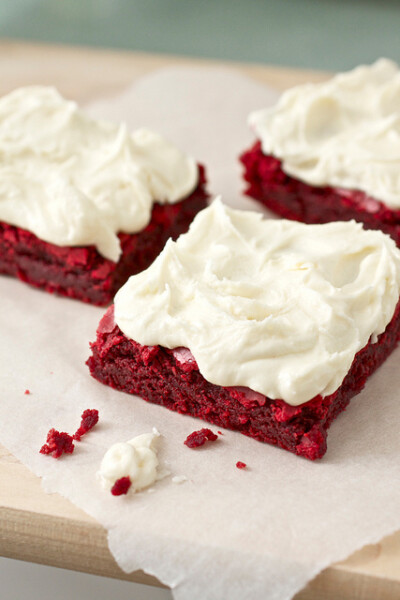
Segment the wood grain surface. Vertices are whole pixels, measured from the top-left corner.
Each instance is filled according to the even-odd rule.
[[[0,445],[0,554],[3,556],[154,585],[162,585],[156,579],[141,572],[126,575],[118,567],[108,549],[106,531],[94,520],[58,494],[44,494],[39,479],[20,463],[4,448]],[[126,52],[30,44],[4,40],[0,44],[0,95],[22,85],[33,84],[54,84],[63,94],[80,102],[115,94],[141,75],[172,64],[201,65],[222,64],[172,56],[159,56]],[[296,596],[296,600],[398,600],[400,596],[400,531],[375,545],[367,546],[342,563],[329,567]],[[317,81],[327,78],[326,74],[250,64],[224,63],[258,80],[282,90],[305,81]]]

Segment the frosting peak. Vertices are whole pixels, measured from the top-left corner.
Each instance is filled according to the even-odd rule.
[[[147,270],[130,278],[117,294],[115,300],[115,320],[125,335],[144,345],[159,345],[169,348],[189,347],[203,376],[212,383],[223,386],[244,386],[271,398],[280,398],[293,405],[302,404],[319,394],[326,395],[334,392],[340,385],[358,351],[383,332],[393,315],[399,297],[400,283],[400,252],[390,238],[379,231],[366,231],[357,222],[339,222],[322,225],[309,225],[283,220],[266,220],[258,213],[233,210],[217,201],[197,215],[188,232],[175,242],[169,241],[161,254]]]
[[[142,129],[131,134],[125,126],[93,119],[78,109],[75,102],[65,100],[53,87],[23,87],[0,99],[0,220],[29,230],[43,240],[62,246],[95,244],[102,255],[114,261],[118,260],[120,253],[118,232],[134,233],[145,228],[150,219],[153,202],[173,203],[190,194],[197,184],[198,174],[197,164],[156,133]]]
[[[273,155],[282,160],[282,167],[285,172],[311,185],[340,187],[360,190],[396,209],[400,207],[400,71],[395,63],[386,59],[381,59],[369,66],[360,66],[351,71],[337,75],[327,82],[297,86],[285,92],[275,107],[254,112],[249,116],[249,123],[262,143],[264,153]]]

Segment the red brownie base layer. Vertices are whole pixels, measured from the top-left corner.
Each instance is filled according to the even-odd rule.
[[[194,192],[184,200],[174,204],[154,204],[150,222],[145,229],[135,234],[119,233],[122,252],[120,260],[116,263],[100,255],[95,246],[79,247],[62,247],[40,240],[33,234],[23,229],[0,222],[0,273],[17,277],[25,282],[50,292],[98,305],[105,305],[111,302],[116,292],[130,276],[147,268],[160,253],[169,237],[175,239],[182,233],[186,232],[192,220],[199,211],[206,207],[208,195],[205,190],[206,179],[203,167],[199,167],[199,183]]]
[[[304,222],[310,224],[325,223],[335,221],[355,220],[361,222],[369,229],[379,229],[391,236],[400,247],[400,210],[392,210],[379,201],[360,191],[327,187],[319,187],[311,186],[297,179],[286,174],[282,169],[280,160],[270,155],[264,155],[261,148],[261,143],[257,142],[251,149],[243,154],[240,159],[245,168],[244,178],[248,185],[245,191],[248,196],[257,200],[274,212],[285,218]]]
[[[344,410],[353,396],[362,390],[367,379],[382,363],[396,346],[400,332],[400,302],[391,321],[375,344],[369,343],[357,353],[348,374],[337,391],[326,397],[317,396],[305,404],[294,407],[281,400],[272,400],[247,388],[228,388],[208,383],[200,373],[194,358],[187,349],[170,350],[160,346],[142,346],[124,335],[114,321],[114,307],[110,307],[99,324],[96,341],[91,345],[92,353],[87,362],[92,376],[101,382],[121,391],[138,395],[146,400],[178,412],[201,418],[216,425],[235,430],[261,441],[276,445],[284,449],[311,460],[321,458],[326,451],[327,430],[335,417]]]

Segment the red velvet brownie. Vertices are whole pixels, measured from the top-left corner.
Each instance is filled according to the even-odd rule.
[[[160,346],[142,346],[124,335],[115,323],[113,306],[110,306],[100,322],[96,341],[91,345],[92,353],[87,362],[92,376],[102,383],[118,390],[137,395],[145,400],[181,413],[200,418],[212,424],[237,431],[260,441],[272,444],[311,460],[321,458],[327,450],[327,431],[333,421],[346,407],[352,398],[363,389],[367,379],[384,361],[396,346],[400,332],[400,306],[398,306],[391,322],[375,344],[370,343],[356,355],[350,370],[337,391],[326,397],[318,396],[299,406],[291,406],[281,399],[272,400],[247,388],[230,388],[211,384],[200,374],[196,361],[190,357],[190,352],[182,353],[182,349],[171,350]]]
[[[354,219],[363,223],[367,229],[379,229],[391,236],[400,247],[400,210],[392,210],[382,202],[358,190],[348,190],[325,186],[319,187],[309,185],[295,178],[288,175],[283,171],[280,160],[270,155],[263,155],[260,142],[256,142],[252,148],[241,155],[240,159],[245,168],[244,179],[248,184],[245,191],[246,195],[260,202],[267,208],[284,218],[295,220],[310,224],[325,223],[333,221],[346,221]]]
[[[207,205],[208,195],[205,188],[206,181],[203,167],[199,166],[200,176],[198,186],[190,196],[175,204],[154,204],[150,222],[143,230],[134,234],[118,233],[122,252],[119,261],[115,262],[102,256],[93,244],[85,247],[59,246],[46,242],[24,229],[0,222],[0,273],[14,276],[29,284],[47,291],[97,305],[105,305],[111,302],[116,292],[127,280],[130,276],[147,268],[161,251],[168,238],[175,239],[187,230],[195,215]]]
[[[194,216],[206,206],[205,175],[204,169],[158,134],[145,129],[129,132],[125,126],[94,119],[82,112],[75,103],[65,100],[54,88],[38,87],[19,88],[0,100],[0,228],[0,273],[15,276],[32,285],[56,293],[99,305],[107,304],[129,276],[146,268],[156,257],[170,236],[174,239],[187,229]]]
[[[101,321],[87,363],[93,377],[115,389],[138,395],[146,400],[275,445],[312,460],[322,457],[326,450],[327,431],[332,422],[396,346],[400,333],[400,253],[391,240],[380,232],[368,232],[355,222],[311,226],[285,221],[263,221],[260,214],[232,210],[215,203],[196,217],[189,231],[174,243],[170,242],[148,270],[130,279],[116,296],[116,314],[111,306]]]
[[[382,60],[369,67],[360,67],[348,73],[342,74],[323,84],[300,86],[286,92],[276,107],[250,115],[250,123],[259,140],[239,158],[244,166],[244,178],[247,183],[245,193],[282,217],[309,223],[325,223],[337,220],[358,220],[370,229],[379,229],[388,234],[400,245],[400,192],[398,174],[400,168],[397,123],[400,113],[394,100],[395,90],[400,81],[398,67],[389,61]]]

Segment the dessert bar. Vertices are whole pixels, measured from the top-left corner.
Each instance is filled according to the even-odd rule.
[[[356,219],[371,229],[380,229],[392,237],[400,246],[400,188],[398,175],[400,168],[400,138],[399,133],[400,105],[396,99],[400,83],[400,71],[395,63],[382,59],[372,65],[359,67],[350,72],[337,75],[328,82],[298,86],[285,92],[275,107],[254,112],[249,116],[249,123],[258,139],[241,157],[247,194],[282,217],[310,223],[324,223],[332,221]]]
[[[145,271],[129,279],[116,295],[115,302],[101,320],[88,364],[91,374],[102,383],[179,412],[201,418],[218,426],[233,429],[261,441],[270,443],[312,460],[322,457],[326,450],[327,431],[332,422],[396,346],[400,331],[400,252],[391,239],[380,231],[366,231],[356,222],[307,225],[291,221],[265,219],[258,213],[233,210],[217,201],[196,216],[188,232],[175,242],[169,241],[157,260]]]
[[[0,222],[0,273],[14,276],[25,282],[50,292],[73,298],[96,305],[105,305],[111,302],[118,289],[126,282],[130,275],[136,274],[149,266],[160,252],[168,238],[176,239],[180,234],[185,232],[196,214],[206,206],[208,195],[205,189],[204,169],[199,167],[200,174],[199,185],[189,197],[177,203],[168,205],[154,204],[150,222],[142,231],[132,234],[118,233],[121,250],[121,255],[117,262],[111,260],[101,255],[94,245],[81,247],[59,246],[41,240],[32,233],[24,229]]]
[[[18,89],[0,99],[0,149],[2,157],[0,168],[0,272],[13,276],[42,289],[96,304],[107,304],[129,276],[143,270],[155,259],[169,237],[175,238],[186,229],[196,213],[206,206],[205,176],[204,169],[158,134],[145,129],[129,132],[125,126],[94,119],[79,109],[75,103],[64,99],[54,88],[36,86]]]

